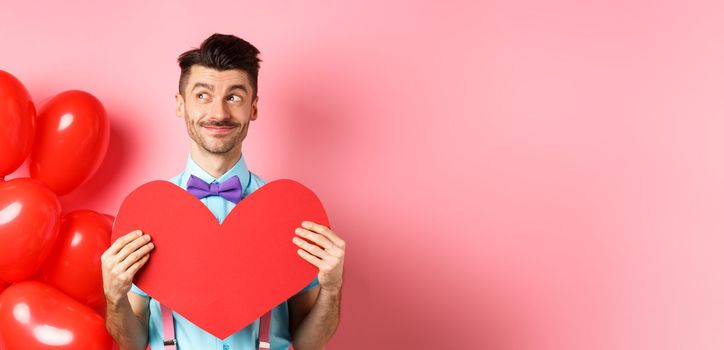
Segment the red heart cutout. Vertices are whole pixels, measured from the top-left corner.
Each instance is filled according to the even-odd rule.
[[[112,241],[138,228],[151,236],[155,247],[148,262],[135,278],[136,285],[161,303],[172,309],[214,336],[223,339],[248,325],[271,309],[300,291],[311,282],[318,272],[317,268],[297,255],[298,248],[292,241],[294,231],[305,219],[329,226],[328,219],[321,202],[313,192],[296,181],[285,179],[271,182],[261,187],[238,203],[221,224],[201,201],[178,186],[167,181],[154,181],[140,186],[124,200],[114,223]]]

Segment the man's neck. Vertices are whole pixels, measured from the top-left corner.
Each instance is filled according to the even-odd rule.
[[[241,145],[223,154],[216,154],[207,152],[194,143],[192,143],[191,152],[191,159],[209,174],[218,179],[236,164],[239,160],[241,156]]]

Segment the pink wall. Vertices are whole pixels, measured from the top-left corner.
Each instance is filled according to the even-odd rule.
[[[99,2],[47,1],[33,4],[3,3],[0,15],[0,65],[24,82],[37,103],[66,89],[84,89],[96,95],[106,105],[113,126],[109,154],[98,174],[79,190],[61,199],[67,211],[83,207],[114,214],[126,193],[147,180],[170,178],[182,169],[189,145],[183,122],[175,117],[173,99],[179,73],[174,58],[213,32],[232,33],[248,39],[262,50],[260,113],[243,148],[251,169],[267,179],[294,178],[313,188],[326,204],[334,230],[349,242],[342,324],[330,349],[620,349],[720,349],[724,347],[724,71],[724,6],[721,2],[567,1],[446,2],[442,3],[367,1],[361,2],[117,1],[110,5]]]

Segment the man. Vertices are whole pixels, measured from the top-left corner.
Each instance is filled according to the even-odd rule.
[[[241,185],[241,197],[245,197],[267,182],[248,170],[242,152],[242,142],[247,135],[250,123],[257,118],[257,81],[259,65],[258,50],[248,42],[231,35],[214,34],[205,40],[199,48],[182,53],[178,60],[181,70],[179,91],[176,95],[176,114],[184,119],[191,142],[191,151],[184,171],[169,181],[193,193],[208,207],[221,222],[237,203],[216,193],[195,194],[190,187],[217,184],[235,183]],[[270,343],[272,349],[287,349],[291,344],[296,350],[322,349],[334,333],[338,325],[344,260],[345,242],[326,226],[306,221],[295,230],[293,242],[297,245],[299,257],[319,268],[319,273],[312,283],[272,311]],[[103,283],[107,302],[106,327],[122,349],[145,349],[148,344],[152,350],[161,350],[165,348],[160,304],[132,283],[134,275],[148,260],[153,248],[150,236],[135,230],[116,240],[102,256]],[[260,345],[259,319],[225,339],[219,339],[197,327],[180,315],[172,313],[178,350],[238,350],[257,349]],[[223,280],[217,285],[208,288],[223,288]]]

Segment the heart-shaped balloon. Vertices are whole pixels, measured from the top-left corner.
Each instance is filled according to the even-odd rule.
[[[29,278],[36,272],[49,253],[57,237],[61,208],[60,202],[55,194],[37,180],[26,178],[20,178],[0,183],[0,280],[16,282]]]
[[[76,90],[71,90],[59,94],[52,98],[41,107],[38,115],[36,136],[29,163],[31,176],[45,183],[58,195],[63,195],[69,193],[93,175],[98,168],[106,154],[109,142],[110,128],[105,109],[99,100],[89,93]]]
[[[30,153],[35,129],[36,110],[28,92],[19,80],[7,72],[0,70],[0,178],[14,172],[23,162]]]
[[[62,217],[57,240],[50,253],[40,270],[42,280],[73,298],[97,310],[105,305],[105,299],[102,280],[100,257],[109,246],[112,225],[112,221],[105,216],[90,210],[79,210],[67,214]]]
[[[295,228],[300,226],[302,221],[307,220],[329,226],[327,216],[319,199],[311,190],[292,180],[277,180],[264,185],[238,203],[221,224],[201,201],[179,187],[167,181],[154,181],[141,186],[130,194],[123,202],[114,224],[112,241],[138,228],[149,234],[156,245],[147,264],[136,275],[135,283],[147,293],[211,334],[223,339],[243,328],[271,309],[300,291],[311,282],[318,272],[317,268],[297,255],[297,247],[292,241]]]
[[[112,339],[106,330],[104,319],[94,311],[52,287],[37,281],[26,281],[13,284],[0,295],[0,347],[4,350],[109,350],[112,345]]]

